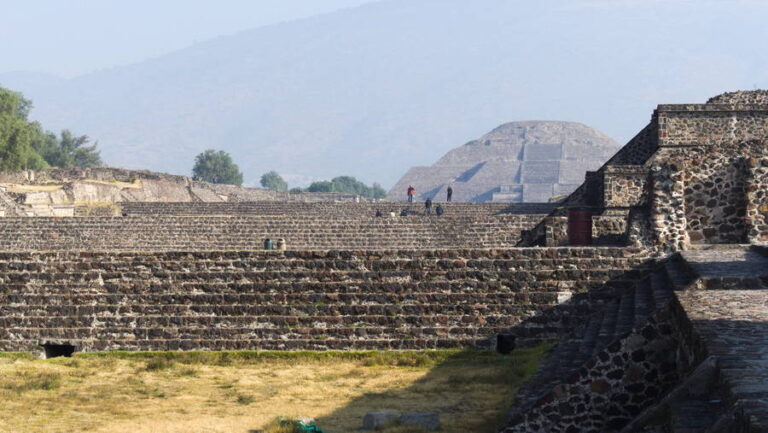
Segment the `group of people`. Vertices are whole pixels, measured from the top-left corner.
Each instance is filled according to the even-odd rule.
[[[432,198],[427,198],[425,202],[425,206],[424,215],[428,216],[432,214]],[[412,203],[414,198],[415,192],[415,188],[411,185],[409,185],[407,190],[408,202]],[[451,186],[446,187],[446,201],[451,203],[452,199],[453,190]],[[439,203],[435,209],[435,214],[439,216],[443,215],[444,209]]]
[[[407,189],[407,192],[408,202],[412,204],[414,197],[416,191],[414,187],[410,184]],[[451,186],[446,187],[446,201],[451,203],[452,199],[453,190]],[[431,199],[427,199],[427,200],[431,203]]]
[[[427,198],[424,204],[425,207],[424,212],[424,216],[430,216],[432,213],[432,205],[433,203],[431,198]],[[408,185],[407,192],[408,202],[413,203],[416,190],[412,185]],[[451,203],[452,199],[453,190],[451,186],[446,187],[446,201]],[[444,215],[445,210],[442,205],[438,204],[435,208],[435,214],[438,216]],[[410,214],[419,214],[408,209],[402,209],[400,213],[401,218]],[[381,211],[377,209],[375,215],[377,217],[382,217],[383,215]],[[395,216],[393,212],[391,216]]]

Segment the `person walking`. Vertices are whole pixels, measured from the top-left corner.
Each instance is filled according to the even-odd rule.
[[[415,188],[411,185],[409,185],[409,186],[407,189],[408,202],[411,203],[413,202],[413,198],[415,193]]]
[[[425,202],[425,216],[429,216],[431,215],[432,207],[432,200],[429,198],[427,198]]]
[[[451,186],[448,186],[446,190],[447,198],[447,202],[451,202],[452,200],[452,198],[453,190]]]

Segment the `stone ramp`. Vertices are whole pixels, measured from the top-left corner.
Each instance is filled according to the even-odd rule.
[[[692,290],[678,292],[677,297],[708,353],[716,359],[721,378],[727,388],[731,403],[746,416],[753,431],[768,431],[768,286],[765,282],[768,272],[768,259],[755,249],[742,248],[731,250],[686,251],[681,255],[699,280]]]
[[[504,433],[541,431],[586,432],[754,433],[768,431],[768,281],[768,259],[760,248],[739,246],[685,252],[666,261],[663,266],[628,287],[616,288],[617,294],[567,339],[558,344],[532,381],[520,390],[509,426]]]

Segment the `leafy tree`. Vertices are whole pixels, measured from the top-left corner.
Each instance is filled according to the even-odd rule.
[[[288,191],[288,184],[278,173],[274,171],[270,171],[262,175],[260,180],[260,184],[265,188],[280,191]]]
[[[233,184],[238,186],[242,185],[243,177],[238,167],[227,152],[209,149],[196,156],[193,171],[193,179],[203,181],[220,184]]]
[[[44,130],[38,122],[30,122],[27,118],[33,104],[19,93],[0,87],[0,170],[44,169],[49,166],[64,167],[88,167],[102,165],[96,143],[88,145],[88,136],[75,136],[69,131],[62,131],[60,140],[52,133]]]
[[[30,101],[23,98],[21,94],[0,87],[0,170],[42,169],[48,166],[44,160],[35,150],[32,145],[38,129],[35,123],[27,122],[27,116],[31,105]]]
[[[302,188],[298,187],[297,187],[289,189],[291,190],[288,191],[293,194],[297,194],[305,192]]]
[[[385,198],[387,194],[387,192],[381,185],[377,183],[373,183],[373,185],[371,189],[371,194],[372,198],[381,199]]]
[[[375,183],[370,187],[353,177],[349,176],[340,176],[334,178],[329,181],[317,181],[312,183],[306,190],[310,192],[333,192],[353,194],[369,198],[385,198],[386,192],[379,184]]]
[[[65,168],[76,167],[93,167],[102,165],[99,151],[96,149],[98,142],[88,146],[89,139],[86,135],[80,136],[76,136],[66,129],[61,132],[61,140],[57,139],[55,135],[50,133],[40,133],[37,140],[32,145],[48,163],[53,166]]]
[[[314,181],[307,189],[308,192],[333,192],[333,186],[332,182],[326,181]]]

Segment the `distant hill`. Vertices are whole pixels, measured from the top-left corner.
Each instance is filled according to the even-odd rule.
[[[623,141],[643,125],[648,112],[660,101],[697,101],[723,87],[725,73],[737,69],[750,81],[761,64],[734,63],[733,58],[757,59],[739,32],[711,32],[711,22],[687,20],[688,6],[666,1],[647,7],[630,2],[575,2],[571,0],[532,2],[502,0],[386,0],[311,18],[250,30],[202,43],[136,64],[111,68],[67,80],[16,76],[0,80],[0,85],[16,83],[35,102],[32,117],[53,131],[66,128],[97,140],[108,165],[189,175],[195,155],[208,148],[227,150],[244,171],[246,185],[257,185],[261,174],[274,169],[288,180],[328,179],[345,174],[389,187],[411,166],[431,164],[435,155],[449,151],[463,137],[476,137],[507,119],[566,119],[594,126]],[[727,46],[722,55],[716,50],[701,58],[688,56],[710,45]],[[752,18],[734,25],[764,25],[757,14]],[[674,40],[675,50],[659,50]]]
[[[545,202],[553,196],[568,194],[582,183],[586,171],[597,169],[622,146],[606,135],[581,123],[556,121],[524,121],[506,123],[478,139],[450,151],[430,167],[412,167],[388,193],[388,198],[392,200],[403,200],[408,186],[413,185],[420,199],[435,198],[442,202],[445,198],[445,190],[449,184],[453,189],[453,200],[477,202],[494,201],[527,202]]]

